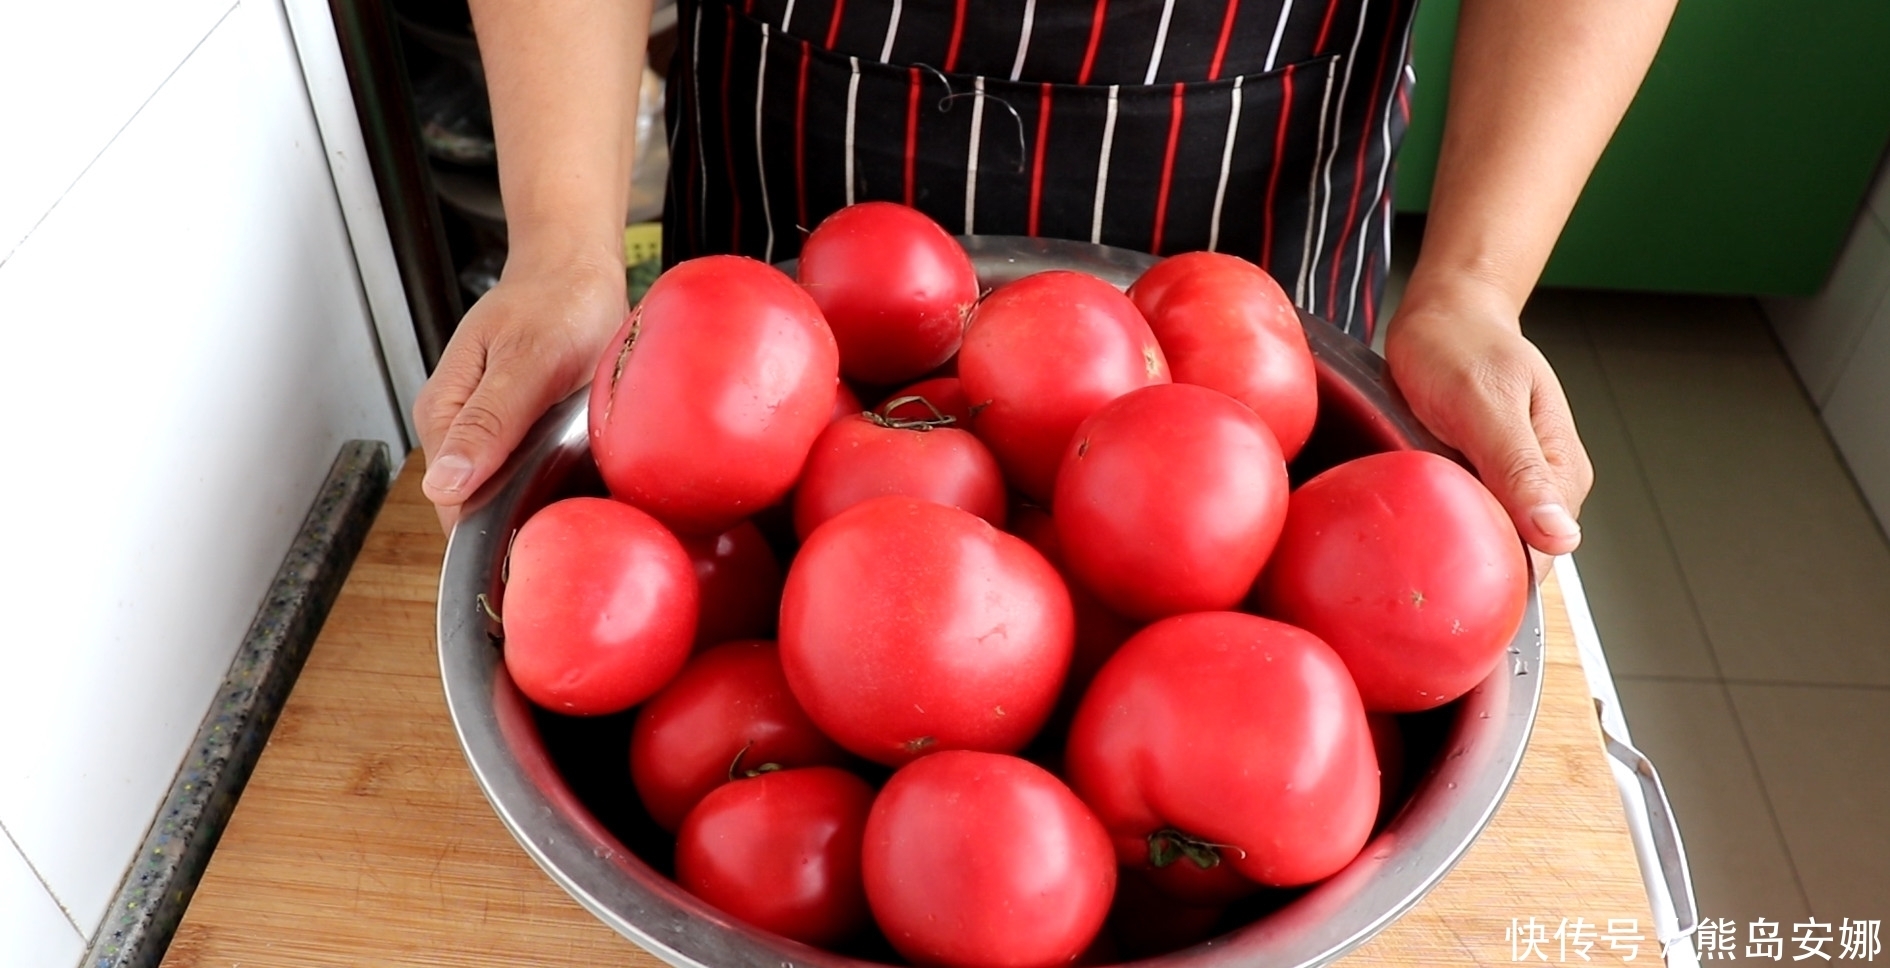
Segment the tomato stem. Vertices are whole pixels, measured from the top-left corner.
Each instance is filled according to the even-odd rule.
[[[1233,845],[1212,843],[1184,833],[1173,828],[1164,828],[1148,835],[1149,863],[1156,869],[1164,868],[1184,858],[1191,862],[1199,869],[1208,870],[1218,866],[1222,860],[1219,850],[1223,849],[1234,850],[1244,857],[1246,853]]]
[[[948,426],[957,422],[955,417],[944,413],[928,399],[921,395],[909,395],[892,399],[881,405],[878,411],[867,411],[862,415],[879,426],[891,429],[909,429],[922,432],[939,427]],[[933,413],[930,418],[891,417],[893,411],[909,403],[920,403]]]
[[[480,592],[476,597],[476,604],[490,621],[496,624],[503,625],[502,617],[494,608],[488,595]]]
[[[752,769],[744,771],[740,768],[741,761],[755,742],[751,739],[737,752],[728,769],[728,779],[732,782],[739,779],[748,778],[755,778],[767,773],[780,771],[784,768],[781,764],[773,762],[764,763]]]
[[[630,326],[618,351],[609,384],[604,416],[604,422],[608,425],[613,410],[617,386],[626,367],[628,359],[640,337],[642,303],[630,310]]]

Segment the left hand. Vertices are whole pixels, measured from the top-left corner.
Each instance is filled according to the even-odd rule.
[[[1522,334],[1517,310],[1496,290],[1467,285],[1439,290],[1436,286],[1408,292],[1387,332],[1386,351],[1392,377],[1416,416],[1443,442],[1461,452],[1509,514],[1524,542],[1535,552],[1537,580],[1546,576],[1547,557],[1573,552],[1580,542],[1579,513],[1593,482],[1593,469],[1579,438],[1565,393],[1544,355]]]

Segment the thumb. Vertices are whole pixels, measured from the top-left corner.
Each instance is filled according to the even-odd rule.
[[[532,424],[555,400],[541,400],[542,395],[517,377],[518,367],[487,365],[476,386],[453,415],[437,447],[430,449],[431,459],[421,486],[426,497],[443,508],[463,504],[498,469]]]
[[[1488,488],[1510,516],[1522,540],[1534,550],[1551,556],[1573,552],[1580,542],[1580,528],[1576,518],[1578,496],[1566,494],[1560,475],[1545,452],[1543,439],[1530,415],[1506,411],[1491,413],[1464,450]]]

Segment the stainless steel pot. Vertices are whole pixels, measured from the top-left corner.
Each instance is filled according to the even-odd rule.
[[[574,790],[575,779],[557,765],[542,723],[507,677],[480,597],[499,598],[501,566],[509,539],[531,512],[558,497],[597,486],[587,451],[585,397],[581,392],[549,413],[466,509],[448,544],[439,596],[438,639],[447,701],[469,763],[498,815],[534,860],[580,903],[608,925],[678,968],[848,968],[873,964],[798,944],[734,921],[688,894],[631,850]],[[1529,737],[1540,697],[1542,646],[1539,598],[1532,592],[1528,610],[1503,663],[1466,697],[1428,717],[1434,753],[1407,768],[1422,772],[1403,808],[1344,871],[1227,935],[1145,963],[1173,968],[1298,967],[1327,964],[1368,939],[1425,895],[1452,866],[1488,822],[1512,780]],[[1448,453],[1417,423],[1385,379],[1382,359],[1326,323],[1302,317],[1318,368],[1322,412],[1312,440],[1295,466],[1318,469],[1356,455],[1387,449],[1426,448]],[[984,284],[993,286],[1046,268],[1080,268],[1124,288],[1155,260],[1137,252],[1067,242],[1001,237],[963,239]]]

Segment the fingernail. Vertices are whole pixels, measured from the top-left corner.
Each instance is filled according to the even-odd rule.
[[[473,468],[470,461],[458,455],[444,455],[435,459],[427,471],[423,482],[425,489],[436,493],[451,494],[458,493],[466,485],[472,474]]]
[[[1579,537],[1580,528],[1575,518],[1560,504],[1545,504],[1535,507],[1530,513],[1530,521],[1546,535],[1553,537]]]

